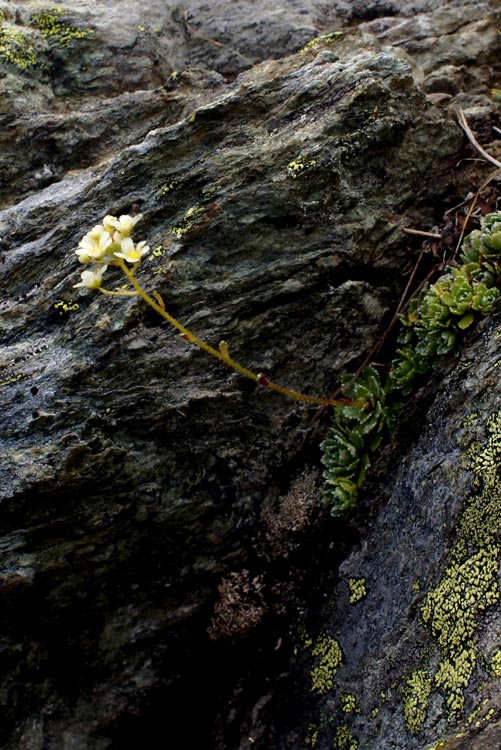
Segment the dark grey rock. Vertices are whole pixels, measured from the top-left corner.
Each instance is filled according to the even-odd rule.
[[[48,34],[36,22],[39,3],[4,3],[4,29],[11,44],[22,33],[37,62],[24,67],[3,54],[0,109],[2,126],[0,216],[2,300],[0,306],[1,463],[0,468],[2,565],[0,571],[3,716],[0,743],[7,748],[113,750],[154,743],[158,728],[185,737],[185,744],[221,747],[286,745],[295,730],[270,721],[289,671],[290,609],[308,609],[314,563],[330,559],[329,544],[309,520],[313,570],[305,570],[296,538],[276,541],[279,548],[294,549],[292,563],[262,549],[263,509],[289,507],[303,465],[315,464],[327,417],[254,386],[189,346],[138,300],[114,300],[73,289],[79,273],[73,251],[80,237],[107,213],[144,212],[136,233],[156,250],[140,271],[146,287],[160,291],[169,310],[214,345],[227,339],[234,358],[286,385],[321,395],[331,393],[342,370],[354,369],[382,333],[400,294],[409,257],[402,226],[433,227],[446,204],[470,180],[470,164],[459,161],[463,138],[446,109],[436,109],[427,93],[462,97],[483,124],[493,117],[482,76],[497,54],[493,8],[475,3],[447,4],[461,19],[432,2],[397,8],[391,3],[315,3],[191,4],[62,2]],[[241,570],[265,584],[261,633],[225,643],[208,639],[220,581]],[[397,637],[377,620],[371,637],[376,649]],[[298,52],[313,36],[343,28],[345,35]],[[390,602],[380,612],[407,624],[408,602],[400,609]],[[318,715],[316,703],[309,698],[296,736]],[[353,682],[363,653],[352,638]],[[401,717],[386,736],[389,743],[403,730]],[[434,65],[430,33],[441,51]],[[442,513],[438,493],[429,512]],[[437,702],[437,723],[445,722]],[[476,54],[482,67],[471,69]]]
[[[301,728],[279,737],[276,748],[298,746],[315,726],[318,748],[352,747],[335,742],[341,736],[351,736],[350,742],[371,750],[435,750],[450,746],[458,749],[495,747],[499,736],[499,679],[495,655],[499,647],[498,515],[499,491],[497,477],[500,425],[497,391],[500,350],[498,330],[500,318],[498,313],[470,338],[459,361],[435,391],[423,425],[410,420],[403,426],[401,438],[407,444],[414,426],[416,438],[407,449],[397,442],[388,449],[377,470],[382,481],[366,488],[365,501],[369,509],[384,504],[370,531],[339,568],[339,575],[322,614],[314,618],[317,632],[327,632],[338,641],[344,661],[335,678],[335,686],[311,708],[311,694],[304,697],[308,706]],[[442,687],[437,680],[441,664],[448,662],[448,645],[455,627],[459,636],[456,661],[451,662],[450,686]],[[297,644],[304,686],[313,684],[309,671],[319,666],[310,649]],[[441,595],[435,609],[437,629],[431,628],[425,614],[428,597]],[[430,696],[415,687],[419,680],[408,682],[418,671],[430,681]],[[474,655],[473,669],[462,672],[464,656],[471,647]],[[495,566],[492,580],[483,554],[494,554]],[[352,597],[355,581],[363,581],[365,595]],[[348,695],[357,709],[346,711]],[[450,708],[457,697],[460,705]],[[471,641],[467,629],[472,622]]]

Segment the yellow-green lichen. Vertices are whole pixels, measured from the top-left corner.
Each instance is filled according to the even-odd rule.
[[[79,304],[75,302],[73,303],[66,302],[65,300],[59,300],[58,302],[54,303],[54,307],[59,313],[61,315],[64,313],[75,311],[79,309]]]
[[[421,610],[422,620],[428,625],[441,650],[441,659],[433,674],[433,683],[443,696],[450,714],[461,712],[464,706],[465,692],[471,681],[477,662],[475,637],[482,615],[486,609],[498,603],[500,599],[498,576],[500,550],[497,537],[501,524],[501,490],[498,477],[498,467],[501,463],[501,411],[492,415],[487,422],[488,437],[485,443],[473,442],[465,454],[474,475],[473,487],[476,491],[468,500],[457,526],[455,543],[451,551],[450,562],[438,584],[430,591],[424,600]],[[469,425],[478,418],[473,414],[471,419],[464,422]],[[426,711],[427,697],[420,711]],[[501,655],[498,665],[501,677]],[[406,699],[404,690],[404,713]],[[406,720],[409,730],[412,725]]]
[[[477,730],[490,723],[496,714],[499,713],[499,709],[492,706],[486,710],[486,707],[490,700],[486,699],[478,706],[471,713],[468,717],[466,724],[468,726],[474,726]]]
[[[316,724],[309,724],[307,728],[307,732],[304,741],[304,745],[310,748],[314,748],[317,746],[319,735],[319,730]]]
[[[302,649],[306,650],[311,648],[313,644],[313,640],[307,631],[303,623],[299,623],[297,630],[297,635]],[[294,655],[298,654],[300,649],[296,646],[294,649]]]
[[[311,690],[321,695],[325,694],[333,690],[338,669],[342,663],[342,652],[338,641],[324,633],[320,635],[313,645],[311,652],[313,656],[318,658],[317,663],[311,671]]]
[[[207,187],[203,189],[202,194],[203,198],[212,200],[219,193],[224,189],[222,185],[218,184],[212,184]]]
[[[22,70],[35,66],[37,62],[37,56],[34,48],[27,39],[18,29],[8,26],[3,26],[3,18],[0,18],[0,62],[7,63],[16,67]]]
[[[463,710],[464,704],[464,693],[470,681],[475,667],[476,659],[476,655],[474,649],[470,647],[459,650],[442,660],[439,665],[435,677],[435,681],[445,698],[448,710],[452,713],[457,713]]]
[[[163,257],[165,253],[165,249],[162,245],[158,245],[151,253],[149,257],[151,259],[149,260],[156,259]]]
[[[433,635],[437,638],[442,650],[444,657],[439,666],[435,677],[436,683],[444,696],[449,710],[456,712],[462,710],[464,702],[464,691],[470,681],[475,665],[475,653],[473,645],[473,636],[477,628],[479,616],[486,608],[496,603],[500,599],[497,576],[499,550],[497,546],[492,545],[481,549],[462,563],[454,562],[447,569],[440,583],[426,598],[422,610],[423,620],[430,624]]]
[[[6,379],[7,380],[0,381],[0,387],[4,387],[18,382],[27,378],[29,376],[25,373],[16,373],[16,374]]]
[[[469,465],[475,476],[474,486],[478,486],[482,485],[483,488],[496,486],[498,482],[497,470],[501,453],[501,410],[491,415],[487,421],[487,429],[489,437],[485,445],[476,442],[471,445],[464,455],[469,461]]]
[[[164,184],[161,188],[159,192],[159,194],[163,196],[167,195],[171,192],[180,188],[180,183],[174,180],[168,183]]]
[[[423,620],[430,624],[434,636],[438,638],[439,645],[447,652],[451,654],[463,649],[471,640],[477,626],[478,614],[499,600],[499,591],[497,581],[498,558],[499,550],[497,546],[484,547],[461,563],[454,562],[447,568],[441,581],[427,596],[422,609]]]
[[[355,694],[346,693],[342,693],[340,697],[340,707],[343,712],[347,714],[354,713],[360,713],[360,710],[357,705],[356,698]]]
[[[490,670],[493,675],[497,677],[501,677],[501,648],[498,648],[492,655],[490,661]]]
[[[287,165],[287,172],[289,177],[292,177],[292,179],[296,179],[306,168],[316,166],[318,162],[314,159],[306,161],[301,158],[299,158],[289,162]]]
[[[348,725],[341,725],[336,730],[333,739],[332,750],[357,750],[359,745],[358,741]]]
[[[74,40],[87,38],[94,32],[89,29],[83,29],[75,27],[62,20],[63,9],[57,7],[53,7],[39,13],[35,13],[32,17],[31,21],[34,26],[39,29],[43,37],[56,46],[64,48],[69,46]]]
[[[324,44],[331,44],[337,41],[339,37],[343,35],[343,32],[330,32],[330,33],[318,36],[309,41],[303,48],[302,51],[305,51],[313,49],[318,46]]]
[[[501,495],[498,476],[498,468],[501,462],[501,412],[497,412],[488,419],[487,426],[489,437],[484,446],[475,441],[464,454],[465,458],[469,459],[471,468],[474,474],[474,488],[482,486],[482,492],[470,498],[459,524],[458,542],[455,553],[464,554],[468,547],[481,547],[492,543],[495,539],[498,531],[501,527]]]
[[[350,604],[354,604],[359,602],[367,595],[366,584],[366,578],[350,578],[348,583],[350,590]]]
[[[476,719],[478,719],[479,716],[482,710],[483,706],[484,705],[480,704],[471,712],[466,721],[466,725],[470,725],[474,723]]]
[[[418,669],[410,676],[405,685],[403,693],[403,703],[405,724],[409,732],[413,734],[417,734],[426,718],[428,703],[433,681],[431,676],[426,670]]]
[[[159,261],[167,254],[167,249],[162,245],[157,245],[151,252],[147,257],[150,264],[153,268],[153,275],[160,275],[169,272],[167,267],[166,269],[163,264],[159,264]]]
[[[191,207],[186,213],[180,222],[172,227],[170,231],[179,240],[181,240],[185,234],[191,230],[200,216],[203,212],[203,208]]]
[[[467,429],[476,424],[478,419],[478,414],[476,413],[472,413],[465,417],[465,418],[462,423],[463,428]]]

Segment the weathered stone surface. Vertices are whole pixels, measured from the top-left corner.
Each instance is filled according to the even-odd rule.
[[[430,2],[407,4],[334,2],[328,5],[318,2],[277,4],[269,0],[251,2],[222,1],[215,4],[196,2],[172,5],[158,1],[147,3],[129,0],[117,4],[84,0],[76,6],[69,0],[56,5],[36,2],[2,4],[4,36],[0,41],[0,60],[7,61],[0,84],[0,119],[5,137],[0,162],[0,201],[10,204],[21,196],[59,180],[66,172],[99,163],[114,150],[140,141],[150,129],[176,121],[188,111],[192,100],[200,104],[205,94],[254,64],[298,50],[317,35],[341,30],[346,32],[355,26],[412,55],[414,76],[428,93],[458,98],[444,102],[479,109],[488,118],[486,91],[497,83],[492,65],[499,48],[495,14],[490,3],[467,2],[455,3]]]
[[[497,747],[500,737],[498,648],[500,623],[498,566],[499,552],[499,485],[500,417],[498,397],[498,368],[500,360],[499,314],[471,336],[457,365],[438,388],[435,381],[433,399],[423,426],[417,426],[417,437],[406,450],[396,440],[378,466],[381,483],[367,487],[363,512],[384,505],[369,533],[343,562],[323,615],[309,618],[317,632],[327,632],[338,641],[344,660],[334,679],[334,688],[317,700],[316,710],[308,709],[301,728],[276,740],[276,748],[299,747],[315,725],[318,748],[352,747],[335,743],[340,736],[352,736],[359,745],[374,750],[436,750],[450,745],[456,749]],[[313,682],[309,672],[319,665],[309,646],[298,646],[305,694]],[[413,421],[402,426],[401,437],[408,444]],[[361,596],[353,595],[357,581],[364,582]],[[470,666],[467,656],[471,649],[473,661]],[[396,467],[392,456],[399,456]]]
[[[4,707],[0,743],[7,748],[114,750],[153,744],[156,730],[184,737],[187,746],[248,747],[249,737],[269,748],[271,718],[289,663],[290,606],[332,556],[321,535],[308,537],[312,571],[305,570],[293,536],[276,541],[277,548],[295,551],[291,563],[262,544],[286,524],[291,495],[307,505],[301,523],[313,513],[294,482],[287,501],[275,503],[304,465],[316,461],[324,420],[311,421],[314,413],[246,383],[181,340],[139,302],[81,294],[71,287],[79,279],[73,250],[81,236],[106,213],[142,211],[146,217],[135,233],[157,250],[141,271],[146,287],[159,289],[169,309],[212,344],[226,338],[234,357],[288,385],[321,394],[331,391],[342,368],[353,368],[380,335],[403,284],[401,273],[409,258],[402,236],[402,225],[431,226],[471,172],[456,166],[462,137],[446,110],[437,110],[423,92],[445,93],[441,84],[424,85],[435,72],[427,36],[433,30],[441,50],[438,69],[454,66],[455,86],[446,90],[490,117],[480,73],[467,70],[476,53],[486,67],[497,53],[491,7],[477,3],[448,4],[462,12],[455,24],[436,1],[401,10],[379,3],[295,4],[254,3],[252,21],[248,4],[192,4],[62,2],[50,32],[35,19],[44,3],[4,3],[4,29],[24,34],[38,63],[25,67],[3,56],[0,109],[5,137],[1,150],[2,186],[1,418],[2,676],[0,690]],[[265,579],[262,641],[226,644],[208,639],[218,585],[229,573],[247,571],[249,581]],[[285,58],[260,63],[229,83],[249,62],[277,58],[338,25],[350,30],[344,37]],[[419,66],[405,54],[400,29],[420,29]],[[291,726],[284,720],[274,742],[287,744]],[[269,512],[276,504],[282,516],[271,524]],[[456,52],[448,58],[443,36]],[[382,47],[375,34],[396,47]]]

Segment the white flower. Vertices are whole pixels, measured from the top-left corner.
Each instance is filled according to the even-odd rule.
[[[121,241],[121,251],[115,253],[116,258],[121,258],[131,263],[136,263],[140,261],[142,257],[148,253],[150,249],[146,242],[142,241],[135,245],[131,238],[127,237]]]
[[[118,222],[117,218],[111,215],[106,215],[103,219],[102,224],[104,229],[110,233],[111,234],[114,230]]]
[[[101,228],[101,233],[97,236],[97,226],[92,231],[84,236],[80,242],[76,251],[76,253],[80,261],[84,263],[94,260],[102,260],[106,253],[107,248],[111,245],[112,239],[109,233]]]
[[[99,224],[94,226],[92,230],[91,230],[87,233],[89,237],[90,237],[97,240],[105,229],[102,224]]]
[[[115,229],[124,237],[128,237],[137,222],[142,218],[142,214],[135,215],[137,216],[121,215],[118,220],[116,217],[109,215],[105,216],[103,220],[103,227],[111,234]]]
[[[81,280],[82,281],[72,286],[76,287],[80,287],[92,289],[97,289],[101,287],[102,283],[102,278],[104,273],[107,269],[107,265],[103,265],[95,271],[86,270],[81,273]]]
[[[118,231],[114,231],[113,236],[112,234],[113,243],[115,243],[119,245],[121,245],[122,240],[125,239],[125,235],[124,235]]]

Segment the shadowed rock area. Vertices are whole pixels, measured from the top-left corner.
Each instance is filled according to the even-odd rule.
[[[124,750],[164,742],[218,749],[319,747],[424,750],[444,737],[462,748],[488,747],[495,723],[496,681],[491,663],[496,651],[495,519],[480,540],[457,530],[472,479],[485,487],[472,449],[461,465],[459,454],[475,442],[493,448],[497,348],[495,320],[471,337],[459,365],[421,396],[371,477],[359,512],[349,523],[332,520],[322,508],[319,447],[330,415],[285,399],[240,377],[183,340],[137,298],[111,298],[73,288],[81,270],[74,252],[80,238],[107,214],[144,214],[133,235],[153,248],[138,273],[146,289],[159,291],[169,311],[214,347],[227,340],[232,358],[286,386],[323,397],[335,391],[343,371],[353,372],[383,334],[398,304],[418,247],[401,232],[404,227],[432,228],[488,174],[488,167],[473,162],[452,112],[461,105],[478,131],[491,138],[497,114],[487,91],[497,82],[499,48],[495,3],[306,3],[114,3],[0,3],[0,115],[4,137],[0,152],[1,301],[0,305],[1,491],[0,544],[2,747],[11,750]],[[438,590],[448,564],[468,567],[469,554],[489,572],[484,599],[468,590],[473,599],[464,637],[469,672],[461,684],[440,676],[460,652],[440,635]],[[322,649],[335,663],[339,646],[338,683],[322,661]],[[309,690],[313,674],[330,689]],[[112,287],[124,283],[118,271],[109,272]],[[424,622],[418,602],[428,601],[429,618]]]

